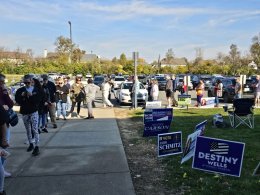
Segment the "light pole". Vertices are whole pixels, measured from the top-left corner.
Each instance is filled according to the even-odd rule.
[[[71,21],[68,21],[68,22],[70,29],[70,45],[71,43],[70,48],[69,61],[70,64],[71,62],[72,48],[72,34]]]

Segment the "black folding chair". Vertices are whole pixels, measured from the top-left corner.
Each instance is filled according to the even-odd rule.
[[[238,99],[234,99],[233,103],[233,107],[232,110],[229,110],[228,113],[230,121],[230,123],[233,128],[237,128],[238,126],[242,124],[247,125],[250,129],[254,128],[254,113],[253,111],[254,101],[253,99],[245,98],[240,98]]]

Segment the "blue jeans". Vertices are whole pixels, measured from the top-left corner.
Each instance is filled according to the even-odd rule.
[[[40,129],[40,127],[44,128],[46,126],[47,122],[47,113],[42,113],[44,114],[39,114],[39,119],[38,126]]]
[[[57,107],[57,117],[58,117],[62,114],[63,117],[66,117],[66,103],[65,103],[60,100],[56,103]]]
[[[217,96],[215,96],[215,103],[217,107],[219,104],[219,97]]]
[[[241,93],[239,93],[235,95],[234,99],[238,99],[241,98]]]

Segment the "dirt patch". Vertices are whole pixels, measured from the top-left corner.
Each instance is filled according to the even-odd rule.
[[[147,194],[152,195],[177,194],[183,194],[177,192],[177,190],[167,188],[167,181],[165,175],[165,166],[162,161],[162,160],[157,158],[156,145],[151,140],[155,138],[143,138],[141,131],[143,127],[142,119],[141,121],[140,118],[133,118],[129,116],[130,112],[133,112],[126,109],[118,108],[114,108],[115,114],[126,154],[130,171],[136,194],[141,195]]]

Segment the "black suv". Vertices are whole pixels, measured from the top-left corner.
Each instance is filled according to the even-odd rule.
[[[235,94],[235,90],[236,78],[232,77],[228,78],[224,78],[221,80],[223,85],[223,93],[222,91],[223,96],[219,98],[223,98],[224,103],[227,103],[233,101]],[[208,90],[208,96],[211,97],[215,95],[214,92],[214,85],[213,85],[210,92]]]

